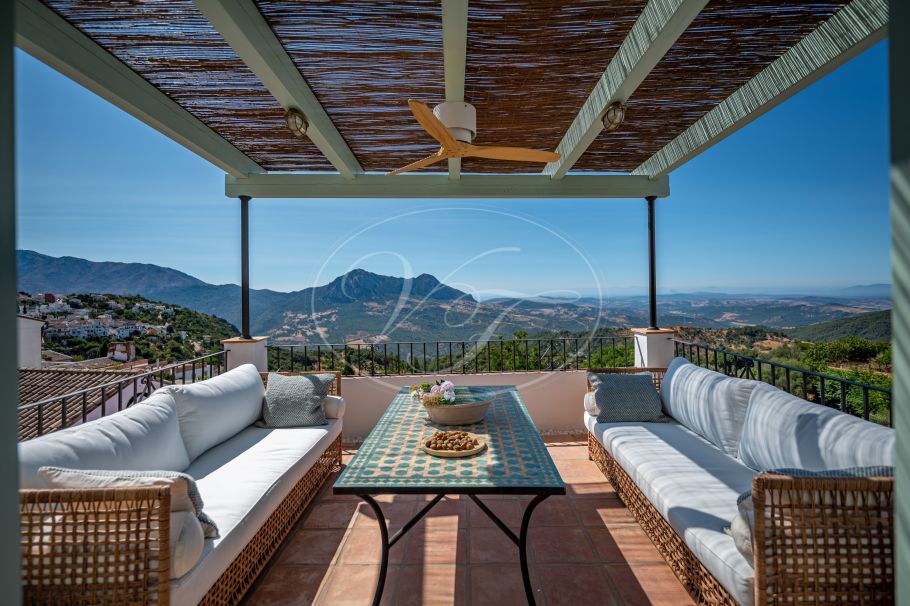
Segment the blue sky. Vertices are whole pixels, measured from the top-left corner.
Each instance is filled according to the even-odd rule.
[[[671,197],[657,202],[658,280],[661,291],[687,291],[712,288],[730,292],[803,292],[823,288],[890,281],[890,228],[888,212],[887,47],[883,42],[671,174]],[[290,291],[325,282],[355,266],[395,276],[429,273],[477,294],[644,293],[647,278],[646,217],[642,200],[254,200],[251,204],[251,286]],[[240,282],[238,202],[223,197],[223,172],[24,53],[17,50],[18,246],[56,256],[69,255],[98,260],[146,262],[176,268],[213,283]]]

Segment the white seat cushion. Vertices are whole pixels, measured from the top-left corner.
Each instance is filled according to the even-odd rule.
[[[677,423],[597,423],[595,418],[585,413],[585,425],[622,467],[658,511],[670,524],[709,571],[741,604],[752,605],[754,575],[753,567],[738,551],[732,538],[724,532],[738,512],[736,500],[739,494],[750,489],[754,471],[722,452],[712,444]]]
[[[221,538],[206,540],[202,560],[186,575],[170,584],[170,599],[173,604],[196,604],[227,567],[248,543],[269,516],[325,450],[341,432],[342,424],[340,420],[329,419],[328,424],[323,426],[275,429],[271,428],[249,427],[198,457],[185,472],[196,479],[206,510],[218,526]]]
[[[715,445],[731,456],[737,456],[744,421],[751,393],[761,382],[729,377],[720,373],[700,367],[680,357],[672,361],[662,382],[661,393],[665,412],[686,427]]]
[[[189,466],[190,461],[179,431],[175,401],[168,391],[159,389],[147,399],[124,410],[105,417],[23,442],[18,445],[20,472],[20,487],[25,488],[46,488],[45,484],[38,476],[38,469],[45,466],[78,469],[118,470],[122,469],[183,471]]]
[[[251,364],[245,364],[218,376],[196,383],[166,387],[173,395],[177,405],[180,432],[191,462],[214,446],[237,434],[260,418],[265,388],[256,367]]]
[[[781,468],[796,468],[816,471],[871,466],[894,466],[895,434],[894,430],[818,404],[811,403],[764,383],[753,391],[745,421],[739,451],[739,458],[752,468],[763,471]]]

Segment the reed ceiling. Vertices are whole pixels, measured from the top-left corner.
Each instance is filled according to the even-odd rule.
[[[433,104],[444,100],[445,84],[440,3],[436,0],[369,1],[365,0],[256,0],[257,6],[365,170],[387,171],[435,152],[437,147],[411,117],[405,102],[412,97]],[[597,1],[591,0],[470,0],[464,99],[477,107],[478,143],[555,149],[641,11],[646,0]],[[284,126],[282,108],[190,0],[43,0],[47,5],[268,171],[334,171],[311,141],[295,139]],[[712,0],[627,102],[626,121],[619,130],[602,134],[576,164],[575,171],[627,172],[632,170],[846,4],[846,0],[827,2]],[[536,172],[543,166],[465,158],[464,172]],[[433,169],[445,171],[444,162]]]

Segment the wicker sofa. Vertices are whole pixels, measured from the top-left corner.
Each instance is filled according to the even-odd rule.
[[[588,430],[589,454],[613,485],[618,494],[698,604],[890,604],[894,601],[893,552],[893,479],[889,477],[844,478],[822,473],[812,477],[797,477],[803,472],[769,472],[782,469],[826,471],[857,467],[894,465],[895,431],[820,405],[812,404],[767,384],[724,376],[677,358],[668,369],[605,369],[592,372],[651,372],[670,423],[600,423],[586,411],[583,419]],[[737,496],[751,489],[754,510],[753,561],[748,561],[737,548],[728,528],[738,511]]]
[[[331,472],[340,465],[343,404],[338,373],[327,408],[328,425],[274,429],[254,426],[261,413],[266,375],[260,375],[252,365],[245,365],[198,384],[162,387],[143,402],[110,416],[19,444],[24,603],[37,604],[237,604]],[[166,470],[183,472],[195,479],[206,513],[220,529],[218,538],[189,537],[196,545],[180,546],[186,535],[176,532],[169,487],[153,486],[104,489],[47,489],[37,471],[43,466],[99,470]]]

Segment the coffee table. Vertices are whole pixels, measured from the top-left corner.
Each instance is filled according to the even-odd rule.
[[[334,494],[356,494],[371,507],[377,517],[383,545],[379,578],[373,601],[374,606],[380,604],[386,577],[390,547],[396,543],[447,494],[465,494],[518,546],[522,576],[528,604],[535,605],[527,564],[527,534],[533,510],[550,495],[565,495],[565,486],[515,386],[470,387],[472,395],[492,401],[485,420],[476,424],[457,426],[438,426],[428,421],[424,408],[407,394],[403,387],[333,486]],[[436,458],[422,451],[420,442],[438,430],[461,430],[473,432],[488,441],[487,451],[471,457],[452,459]],[[428,494],[436,496],[390,537],[383,513],[373,496],[381,494]],[[518,536],[493,513],[479,496],[491,494],[533,495],[523,514]]]

